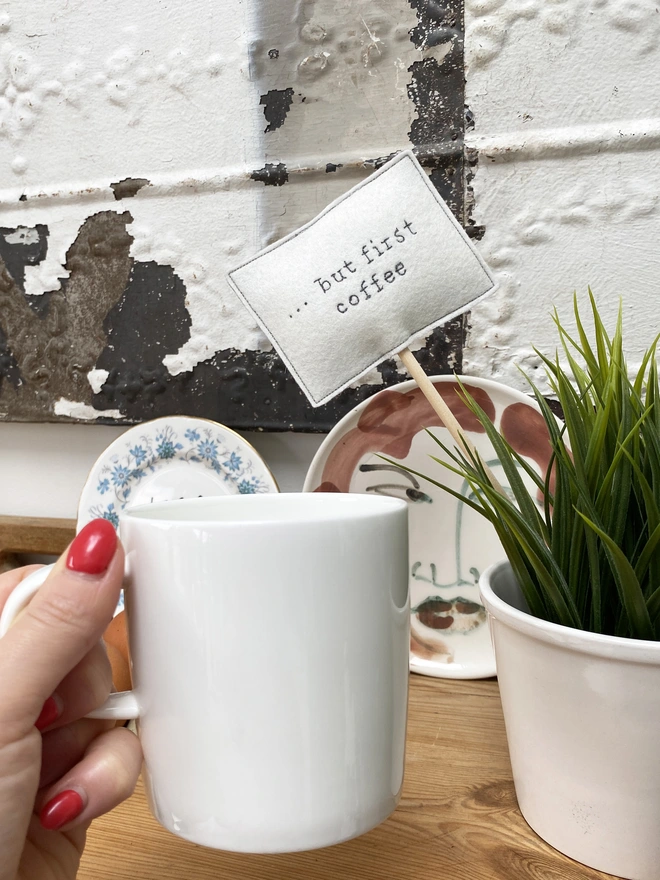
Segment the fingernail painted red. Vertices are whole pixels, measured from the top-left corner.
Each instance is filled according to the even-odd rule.
[[[96,519],[87,524],[78,534],[70,546],[66,562],[66,568],[78,572],[95,575],[103,573],[111,562],[117,547],[117,537],[115,529],[109,521],[104,519]]]
[[[71,790],[65,790],[54,797],[43,807],[39,814],[39,819],[42,826],[48,830],[57,830],[75,819],[82,811],[84,807],[83,799],[78,792]]]
[[[40,714],[35,723],[35,725],[39,731],[43,730],[55,722],[59,717],[61,713],[61,707],[55,697],[51,696],[45,701]]]

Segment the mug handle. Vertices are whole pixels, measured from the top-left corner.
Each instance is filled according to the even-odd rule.
[[[40,569],[29,575],[17,585],[8,598],[0,617],[0,639],[5,635],[18,615],[26,606],[42,585],[53,568],[52,564]],[[101,707],[89,713],[86,717],[98,719],[125,720],[139,718],[139,707],[134,691],[125,691],[117,693],[112,693]]]

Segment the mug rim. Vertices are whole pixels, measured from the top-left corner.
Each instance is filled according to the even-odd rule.
[[[120,515],[120,522],[129,521],[161,526],[174,526],[179,525],[203,527],[216,526],[229,527],[233,526],[284,525],[296,524],[302,525],[373,518],[407,510],[408,505],[405,500],[382,495],[374,496],[354,493],[318,493],[292,492],[214,496],[172,500],[141,504],[124,510]],[[210,517],[203,514],[204,508],[253,511],[254,506],[263,508],[263,515],[233,513],[226,518],[219,516]],[[181,515],[191,508],[200,508],[200,516]],[[289,505],[290,510],[282,509],[279,516],[276,509]]]
[[[481,597],[490,617],[494,620],[529,637],[564,648],[608,659],[628,662],[649,663],[660,666],[660,641],[636,639],[590,632],[548,621],[516,608],[505,601],[495,593],[492,584],[493,580],[499,573],[508,568],[515,579],[510,560],[504,559],[492,564],[480,575],[479,586]]]

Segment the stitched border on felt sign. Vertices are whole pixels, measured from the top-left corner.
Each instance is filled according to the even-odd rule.
[[[460,315],[479,300],[495,290],[497,286],[481,256],[475,248],[467,235],[438,193],[414,155],[409,149],[400,153],[372,175],[328,205],[320,214],[279,241],[274,243],[229,272],[228,279],[232,287],[245,306],[260,323],[285,363],[314,406],[320,406],[328,402],[337,394],[349,387],[352,383],[384,360],[394,355],[416,337],[433,328]],[[367,186],[404,159],[410,161],[439,206],[450,221],[451,227],[468,246],[489,283],[487,288],[458,309],[420,328],[409,335],[406,343],[395,347],[373,359],[352,378],[338,385],[326,394],[321,400],[317,400],[284,351],[276,336],[256,309],[246,298],[232,276],[267,254],[280,248],[308,230],[359,190]]]

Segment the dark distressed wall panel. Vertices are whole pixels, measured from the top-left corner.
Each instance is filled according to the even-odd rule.
[[[276,355],[263,346],[210,350],[188,369],[178,371],[167,364],[200,333],[191,314],[190,268],[184,273],[174,258],[142,259],[134,253],[138,208],[146,204],[158,215],[159,199],[195,199],[200,212],[212,194],[221,206],[225,190],[245,192],[256,206],[257,244],[264,245],[295,229],[397,151],[412,144],[436,187],[463,224],[477,236],[467,217],[470,167],[464,149],[463,9],[460,0],[384,0],[381,4],[327,0],[286,4],[262,1],[255,11],[254,33],[249,32],[244,61],[254,85],[254,101],[245,118],[228,116],[221,105],[204,108],[229,127],[258,126],[261,134],[251,148],[252,166],[195,182],[181,173],[175,185],[159,182],[154,175],[134,176],[127,160],[124,174],[83,190],[45,194],[27,186],[20,196],[22,205],[44,204],[43,215],[57,224],[61,205],[72,199],[86,207],[85,216],[67,250],[59,289],[36,296],[25,291],[26,267],[37,267],[49,254],[49,222],[0,227],[0,418],[32,421],[83,418],[100,422],[130,423],[178,412],[207,417],[241,429],[326,431],[356,403],[380,388],[404,378],[393,361],[379,366],[380,380],[349,390],[326,407],[312,410]],[[462,317],[433,332],[419,356],[428,373],[460,372],[468,318]],[[213,210],[206,222],[217,222],[219,243],[230,237],[228,230],[247,221]],[[218,259],[231,266],[233,248],[219,244]],[[232,166],[232,156],[219,156],[219,162]]]

